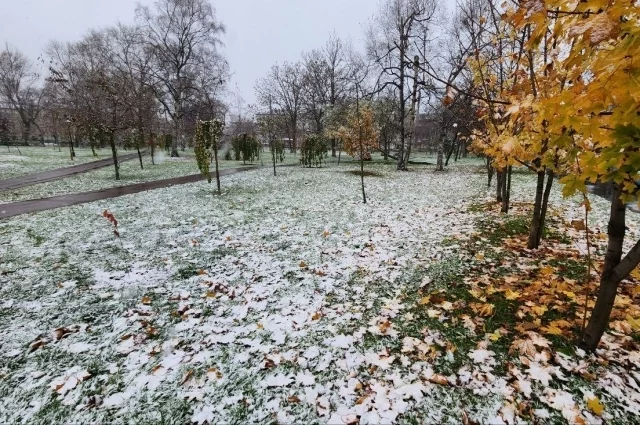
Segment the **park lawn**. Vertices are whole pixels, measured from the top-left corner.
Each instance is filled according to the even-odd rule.
[[[106,158],[111,155],[108,149],[98,150],[99,157],[94,157],[90,149],[85,149],[79,148],[75,149],[76,157],[72,162],[68,149],[63,149],[59,152],[57,147],[44,147],[28,146],[12,147],[0,146],[0,179],[5,179],[17,177],[28,174],[51,170],[58,168],[67,167]]]
[[[143,158],[143,170],[140,165],[138,158],[120,163],[120,180],[115,180],[115,171],[113,165],[62,179],[56,180],[9,191],[0,192],[0,203],[8,203],[103,189],[195,174],[200,173],[192,150],[180,151],[180,158],[172,158],[167,156],[162,152],[156,153],[155,164],[151,163],[151,157],[146,154]],[[245,164],[241,161],[219,159],[219,169],[268,165],[271,159],[268,152],[264,152],[260,161]],[[284,165],[299,161],[296,156],[289,154],[285,158]],[[58,158],[54,156],[48,159],[53,163],[57,163]],[[131,151],[121,151],[120,155],[131,153]],[[212,163],[211,169],[212,175],[215,169]],[[107,150],[103,150],[99,153],[104,154]],[[45,159],[38,156],[39,161]]]
[[[375,176],[366,178],[368,204],[362,205],[356,164],[347,162],[318,169],[280,168],[275,178],[267,168],[223,178],[223,197],[212,196],[212,186],[202,182],[3,220],[0,228],[0,422],[19,423],[358,423],[543,423],[627,423],[640,421],[640,351],[637,344],[639,309],[635,281],[624,283],[611,330],[596,357],[582,352],[571,343],[580,311],[584,262],[582,233],[566,224],[581,218],[580,199],[563,200],[558,190],[553,190],[548,242],[535,254],[522,249],[528,211],[535,190],[535,178],[523,172],[513,173],[513,213],[506,217],[497,212],[479,160],[466,160],[440,174],[428,166],[397,173],[392,164],[366,165]],[[594,198],[591,219],[597,262],[601,259],[609,203]],[[640,236],[639,216],[628,217],[629,240]],[[108,209],[118,221],[117,229],[102,214]]]

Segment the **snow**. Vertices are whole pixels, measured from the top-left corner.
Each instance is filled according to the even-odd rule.
[[[515,376],[501,376],[495,369],[500,353],[491,342],[457,354],[466,364],[443,374],[438,368],[452,365],[453,352],[440,332],[421,326],[410,333],[405,329],[414,323],[407,295],[413,286],[432,287],[432,280],[419,274],[455,254],[455,246],[442,243],[453,234],[474,232],[473,215],[467,208],[492,197],[477,161],[441,175],[427,169],[398,174],[391,166],[379,168],[383,178],[366,178],[368,204],[361,204],[358,179],[344,172],[350,165],[320,169],[281,168],[275,178],[265,169],[224,178],[225,195],[213,197],[211,185],[198,183],[18,217],[0,222],[0,314],[0,359],[0,422],[20,423],[28,414],[42,422],[108,423],[122,421],[154,423],[167,416],[181,423],[255,422],[392,424],[397,422],[460,423],[461,405],[475,422],[488,423],[494,418],[514,424],[513,400],[538,399],[536,415],[573,415],[576,409],[584,409],[585,401],[560,380],[580,364],[575,358],[553,367],[536,356],[549,349],[549,341],[536,334],[527,335],[528,365],[521,363],[526,354],[514,354]],[[623,400],[617,412],[638,415],[638,390],[616,370],[599,375],[592,388]],[[514,174],[514,201],[531,201],[535,180]],[[426,306],[441,326],[450,326],[456,305],[447,302]],[[606,226],[606,201],[594,200],[593,226]],[[109,208],[121,224],[121,238],[115,238],[101,212]],[[565,206],[567,217],[579,214],[579,202],[562,200],[555,190],[551,202]],[[483,337],[483,328],[464,318],[460,324],[471,327],[469,338]],[[58,340],[50,334],[61,327],[71,330]],[[630,232],[638,232],[637,218],[629,218]],[[558,391],[543,393],[542,387],[553,384]],[[31,344],[42,339],[42,345],[30,351]],[[53,412],[45,407],[63,404]],[[44,238],[36,245],[32,235]]]

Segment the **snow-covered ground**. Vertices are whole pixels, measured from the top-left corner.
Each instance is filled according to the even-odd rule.
[[[71,162],[68,148],[60,151],[56,148],[50,147],[12,147],[0,146],[0,179],[6,179],[28,174],[81,164],[99,159],[103,159],[109,155],[106,149],[99,151],[99,158],[94,158],[90,149],[76,149],[76,158]]]
[[[141,169],[137,158],[120,164],[120,180],[116,181],[114,167],[110,166],[58,180],[43,183],[9,191],[0,192],[0,203],[7,203],[89,191],[121,186],[169,178],[184,176],[199,173],[198,167],[192,149],[181,152],[181,157],[173,158],[166,156],[163,151],[157,152],[155,158],[155,164],[151,164],[151,158],[147,155],[143,157],[144,169]],[[77,149],[78,157],[73,163],[67,157],[61,157],[60,153],[49,148],[40,148],[30,147],[21,149],[23,156],[17,155],[15,148],[11,148],[16,155],[0,155],[0,179],[20,176],[19,175],[44,171],[55,168],[60,168],[110,157],[110,152],[105,149],[98,151],[100,156],[96,158],[91,156],[91,150]],[[243,167],[242,161],[226,161],[221,158],[219,162],[220,169]],[[269,165],[270,158],[269,153],[265,151],[261,161],[251,165]],[[289,154],[285,158],[285,163],[293,163],[298,160],[296,156]],[[123,150],[118,154],[123,155],[136,152]],[[212,173],[216,169],[212,165]]]
[[[489,340],[462,353],[454,351],[440,330],[414,327],[412,291],[437,279],[440,265],[474,260],[456,255],[456,246],[443,241],[474,232],[474,220],[481,212],[468,208],[492,198],[479,162],[470,159],[442,174],[425,167],[401,174],[389,166],[374,166],[380,177],[366,177],[368,204],[362,205],[358,177],[347,173],[349,166],[316,169],[282,168],[274,178],[269,168],[223,178],[224,196],[212,196],[212,186],[203,182],[13,218],[0,223],[0,423],[332,423],[462,423],[465,419],[487,423],[518,423],[517,399],[531,402],[538,418],[572,418],[576,410],[597,424],[602,420],[585,409],[587,397],[595,391],[607,406],[603,417],[610,422],[622,418],[638,419],[639,386],[611,372],[603,380],[582,385],[555,366],[551,371],[538,359],[516,379],[495,368],[496,358]],[[513,201],[530,201],[535,183],[531,176],[515,175]],[[566,207],[566,217],[579,214],[578,200],[562,201],[558,191],[553,191],[553,205]],[[607,202],[594,198],[594,227],[606,224]],[[118,220],[119,239],[102,213],[108,209]],[[440,364],[468,359],[451,373],[443,374]],[[534,351],[546,344],[543,336],[531,336]],[[630,354],[632,368],[637,371],[639,352]],[[632,215],[629,226],[637,236],[638,218]],[[480,329],[469,333],[469,339],[484,338]]]

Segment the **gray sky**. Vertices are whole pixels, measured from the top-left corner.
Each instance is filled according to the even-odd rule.
[[[225,44],[224,51],[234,74],[229,90],[233,92],[238,91],[247,104],[255,101],[254,86],[257,79],[265,75],[273,64],[301,59],[301,53],[323,45],[333,30],[344,40],[351,40],[356,48],[363,45],[364,28],[378,8],[379,0],[212,0],[218,18],[227,26],[227,33],[223,38]],[[118,22],[133,23],[136,0],[0,0],[0,13],[2,20],[0,27],[0,42],[16,47],[34,60],[40,56],[49,40],[71,41],[79,39],[88,29],[104,27]],[[152,4],[154,0],[141,0],[142,4]]]

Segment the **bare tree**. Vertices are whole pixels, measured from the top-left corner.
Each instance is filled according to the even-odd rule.
[[[136,18],[144,34],[147,48],[151,50],[154,60],[151,74],[154,80],[153,86],[156,96],[173,122],[175,135],[171,146],[171,156],[179,156],[177,148],[182,136],[182,124],[185,114],[185,105],[193,100],[199,92],[195,86],[196,76],[202,71],[208,61],[219,56],[217,49],[221,42],[219,37],[226,29],[215,17],[215,10],[207,0],[160,0],[155,3],[154,9],[138,4],[136,11]]]
[[[44,91],[41,85],[40,76],[35,70],[33,65],[26,56],[17,50],[12,50],[7,44],[4,49],[0,54],[0,97],[4,99],[18,114],[22,123],[22,139],[26,142],[30,140],[32,128],[38,125],[36,121],[41,113],[42,109]]]
[[[318,134],[323,134],[327,112],[344,105],[349,87],[353,83],[349,77],[349,68],[346,58],[346,47],[339,37],[333,33],[323,48],[313,50],[307,54],[303,55],[304,63],[304,74],[303,78],[304,92],[303,100],[305,117],[314,123],[314,131]],[[336,138],[331,138],[332,156],[336,157]]]
[[[420,85],[415,84],[419,77],[416,71],[415,62],[415,56],[420,53],[425,37],[425,29],[435,16],[436,4],[435,0],[386,0],[383,4],[377,18],[368,31],[368,52],[370,57],[379,68],[378,90],[382,91],[390,86],[394,87],[398,101],[398,120],[400,136],[397,169],[406,170],[408,159],[406,147],[407,131],[407,104],[410,98],[417,102],[416,90]],[[408,80],[412,73],[413,68],[413,91]],[[411,110],[415,112],[415,105]],[[408,124],[413,127],[413,122]]]
[[[274,65],[266,77],[258,81],[256,88],[256,93],[260,103],[263,105],[270,105],[277,108],[282,115],[286,118],[286,123],[287,131],[291,140],[291,151],[295,152],[297,148],[297,141],[303,96],[303,67],[302,63],[298,62],[293,64],[285,63],[282,66]]]
[[[122,99],[131,115],[129,124],[133,127],[134,144],[137,151],[141,168],[144,168],[140,148],[144,143],[146,137],[150,136],[152,123],[157,115],[157,106],[152,88],[153,81],[151,75],[152,58],[149,49],[144,49],[144,38],[142,32],[136,27],[119,24],[107,30],[105,36],[109,38],[111,45],[114,71],[122,78],[123,88]],[[152,162],[154,162],[153,153],[152,154]]]

